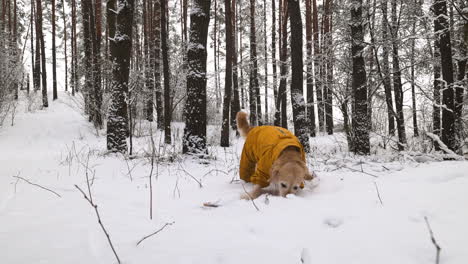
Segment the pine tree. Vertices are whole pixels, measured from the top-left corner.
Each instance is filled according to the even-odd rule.
[[[132,46],[133,13],[134,7],[134,0],[117,0],[109,0],[107,4],[107,9],[109,28],[109,35],[113,36],[110,42],[110,58],[113,63],[112,72],[113,77],[112,80],[111,102],[109,107],[109,111],[107,123],[107,149],[111,151],[127,153],[127,144],[126,140],[127,132],[127,118],[126,107],[127,109],[126,97],[128,90],[130,62],[130,54]],[[113,10],[119,10],[114,16]]]
[[[207,52],[206,48],[208,33],[208,29],[210,17],[209,12],[211,0],[194,0],[192,6],[197,8],[191,11],[190,20],[190,37],[187,51],[188,67],[189,71],[187,75],[187,98],[185,110],[186,122],[186,126],[184,130],[183,145],[183,153],[206,153],[206,128],[207,124],[206,107],[206,80],[207,82],[206,69]]]
[[[299,1],[293,0],[288,0],[288,11],[290,20],[291,42],[291,89],[290,87],[291,95],[291,100],[293,112],[293,116],[295,135],[298,137],[306,152],[309,152],[309,133],[307,127],[307,121],[305,109],[305,103],[303,95],[303,57],[302,26],[301,14]]]
[[[362,0],[352,0],[351,17],[351,21],[350,25],[351,29],[352,46],[351,50],[352,64],[353,69],[352,74],[352,83],[354,103],[352,119],[353,139],[353,150],[356,154],[367,155],[370,153],[370,146],[368,126],[367,109],[368,100],[367,99],[366,74],[365,65],[363,54],[364,46],[364,31],[363,26],[365,22],[362,15]]]

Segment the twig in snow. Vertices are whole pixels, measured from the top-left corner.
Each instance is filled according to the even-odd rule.
[[[382,201],[378,187],[375,181],[374,182],[375,188],[380,202],[383,207],[383,201]]]
[[[100,217],[97,204],[95,204],[93,200],[92,195],[89,177],[88,175],[89,167],[88,169],[89,157],[90,155],[88,151],[88,155],[87,160],[85,166],[85,173],[88,192],[88,196],[77,184],[73,185],[82,193],[84,197],[94,209],[98,220],[98,222],[105,235],[112,250],[116,258],[118,263],[120,264],[121,262],[113,245],[109,234],[105,228]]]
[[[24,178],[19,176],[19,174],[16,176],[12,176],[12,177],[23,180],[24,181],[29,184],[40,188],[54,194],[55,195],[60,198],[61,198],[61,195],[56,192],[52,190],[35,183],[32,182]],[[16,189],[16,183],[15,185],[15,191]]]
[[[366,172],[362,170],[357,170],[349,167],[345,165],[345,166],[342,167],[345,168],[346,168],[350,170],[355,172],[359,172],[373,177],[378,178],[379,176],[369,173]]]
[[[200,189],[201,188],[203,187],[202,183],[191,174],[182,166],[180,162],[178,163],[180,170],[181,170],[186,174],[188,175],[199,184]]]
[[[97,217],[98,218],[98,222],[101,227],[101,228],[105,234],[109,244],[116,258],[118,263],[120,264],[121,262],[117,254],[110,238],[110,236],[106,229],[105,228],[100,217],[99,210],[98,212],[98,207],[92,200],[92,196],[90,191],[89,196],[89,198],[85,193],[79,186],[75,184],[74,186],[82,193],[84,197],[94,209]],[[88,183],[88,190],[89,188],[89,181]]]
[[[166,226],[174,224],[175,223],[174,221],[170,223],[167,223],[162,227],[156,231],[144,237],[137,242],[136,246],[137,246],[142,242],[148,238],[154,235],[155,235],[163,230]]]
[[[440,256],[441,247],[440,247],[435,239],[434,235],[427,218],[428,217],[424,216],[425,221],[429,231],[431,238],[431,240],[436,249],[437,253],[436,254],[436,264],[439,264],[439,260]]]
[[[245,188],[244,184],[242,184],[243,189],[245,193],[246,193],[249,198],[249,200],[250,200],[257,211],[260,211],[256,204],[255,204],[254,200],[250,194],[250,192],[249,194]]]

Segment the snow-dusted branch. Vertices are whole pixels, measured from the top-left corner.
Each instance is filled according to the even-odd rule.
[[[32,182],[24,178],[19,176],[19,173],[17,176],[13,176],[14,178],[22,180],[27,183],[34,186],[38,187],[51,193],[52,193],[58,197],[61,198],[61,195],[54,191],[48,188],[42,186],[38,184]]]
[[[163,230],[167,226],[171,225],[175,223],[175,221],[172,222],[168,223],[167,223],[162,227],[156,231],[144,237],[137,242],[136,246],[137,246],[142,242],[148,238],[149,238],[157,234]]]
[[[437,252],[436,255],[436,264],[439,264],[440,254],[441,248],[435,239],[434,235],[427,218],[425,215],[424,218],[425,221],[430,234],[432,244],[435,246]]]

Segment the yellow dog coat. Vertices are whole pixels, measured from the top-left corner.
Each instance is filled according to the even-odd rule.
[[[271,126],[260,126],[254,128],[249,131],[242,151],[240,166],[240,178],[245,181],[265,187],[269,186],[270,170],[273,163],[279,156],[286,147],[293,146],[299,148],[301,153],[301,158],[305,163],[305,155],[303,147],[298,138],[289,131],[281,127]]]

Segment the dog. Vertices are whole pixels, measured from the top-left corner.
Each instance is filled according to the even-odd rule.
[[[240,135],[246,139],[242,152],[239,173],[242,180],[253,183],[255,186],[253,190],[242,195],[241,199],[256,199],[265,192],[264,188],[268,187],[270,184],[274,185],[276,194],[284,197],[288,194],[296,194],[304,185],[304,180],[311,180],[314,178],[307,168],[305,160],[305,153],[302,145],[298,139],[288,130],[281,127],[271,126],[265,126],[251,127],[247,118],[247,113],[241,111],[237,113],[236,117],[237,127]]]

